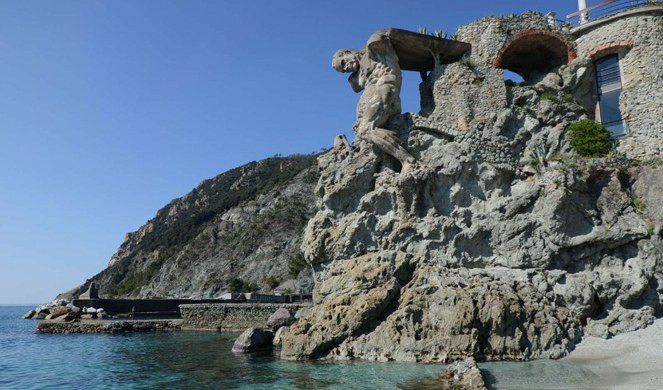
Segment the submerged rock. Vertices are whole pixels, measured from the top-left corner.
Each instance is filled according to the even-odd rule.
[[[272,342],[274,335],[272,331],[256,328],[248,328],[238,337],[233,345],[232,350],[234,352],[253,352],[265,350],[269,350],[272,346]]]
[[[440,385],[440,389],[453,389],[476,390],[486,390],[487,388],[484,380],[475,360],[472,358],[468,358],[462,361],[456,362],[447,367],[439,376]]]

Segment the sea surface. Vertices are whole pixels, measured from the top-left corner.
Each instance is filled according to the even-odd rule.
[[[113,335],[91,334],[63,335],[40,335],[35,332],[36,322],[32,320],[23,320],[19,317],[33,307],[26,306],[0,306],[0,389],[285,389],[422,389],[439,374],[443,366],[436,364],[375,363],[358,362],[338,363],[302,363],[282,361],[272,354],[246,355],[229,352],[237,333],[201,332],[183,332]],[[484,375],[496,389],[550,389],[591,388],[592,374],[569,364],[556,361],[541,360],[524,363],[508,362],[480,364]]]

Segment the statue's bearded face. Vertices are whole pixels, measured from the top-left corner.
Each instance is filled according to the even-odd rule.
[[[336,71],[344,73],[353,73],[358,71],[359,69],[358,52],[354,50],[339,50],[334,54],[332,62],[332,66]]]

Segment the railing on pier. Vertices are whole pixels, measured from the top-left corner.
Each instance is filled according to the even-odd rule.
[[[659,6],[663,6],[663,1],[655,0],[607,0],[571,14],[567,15],[567,19],[575,25],[581,25],[592,21],[597,20],[611,16],[615,14],[633,9],[644,7]]]

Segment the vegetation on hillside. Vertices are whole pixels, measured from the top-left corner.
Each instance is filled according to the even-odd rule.
[[[287,157],[275,157],[257,162],[252,162],[224,173],[212,179],[206,180],[184,197],[174,200],[157,212],[157,216],[148,222],[153,226],[136,244],[131,239],[123,244],[119,251],[130,248],[131,254],[87,281],[85,285],[92,281],[104,280],[102,287],[106,296],[125,296],[146,285],[156,276],[163,264],[175,255],[185,246],[205,246],[210,241],[198,243],[195,237],[206,236],[203,231],[215,217],[240,204],[256,199],[274,189],[287,183],[304,170],[316,164],[316,155],[296,155]],[[295,224],[297,229],[302,229],[306,222],[306,216],[293,216],[289,209],[285,207],[276,209],[262,221],[277,221],[286,218],[288,224]],[[256,226],[239,239],[256,242],[269,226]],[[243,283],[238,289],[242,291],[257,291],[255,283]],[[83,285],[79,291],[74,292],[75,295],[83,291]]]

